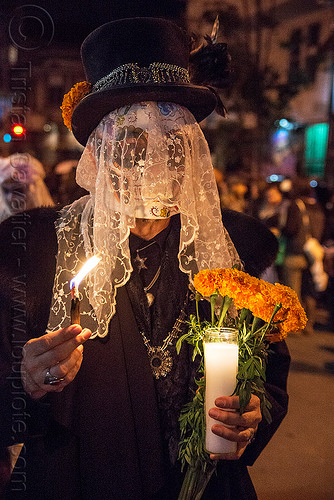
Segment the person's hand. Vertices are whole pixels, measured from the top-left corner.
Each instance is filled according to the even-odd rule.
[[[91,335],[91,331],[87,329],[82,330],[81,326],[77,325],[70,326],[28,341],[23,348],[23,358],[21,364],[21,376],[24,389],[34,400],[43,397],[47,392],[60,392],[74,379],[80,368],[83,356],[83,344]]]
[[[220,422],[212,426],[212,432],[217,435],[226,439],[237,442],[237,449],[236,453],[222,454],[209,454],[212,460],[222,459],[229,460],[236,460],[240,458],[247,446],[252,440],[257,430],[258,425],[262,419],[260,407],[260,399],[253,394],[249,403],[244,413],[240,416],[239,409],[239,396],[224,397],[220,397],[215,400],[216,407],[209,410],[209,416]],[[225,427],[225,424],[233,427],[231,428]]]

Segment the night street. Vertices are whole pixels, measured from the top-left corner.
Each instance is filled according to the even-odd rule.
[[[51,0],[12,0],[0,2],[0,500],[334,500],[334,0]]]

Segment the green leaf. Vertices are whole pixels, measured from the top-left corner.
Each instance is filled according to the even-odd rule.
[[[201,322],[198,314],[199,310],[198,305],[199,296],[196,297],[196,309],[197,315],[191,315],[189,319],[189,327],[188,332],[179,338],[176,345],[178,354],[184,341],[192,347],[192,359],[199,358],[200,362],[198,373],[196,380],[197,390],[193,395],[193,399],[182,408],[179,419],[180,430],[179,457],[182,469],[188,464],[194,470],[206,471],[210,462],[209,455],[204,448],[205,432],[205,422],[204,401],[205,387],[203,359],[203,335],[204,329],[215,324],[217,320],[214,313],[215,305],[217,308],[217,292],[211,298],[212,315],[211,322],[205,321]],[[238,338],[239,342],[239,366],[236,387],[234,393],[240,397],[240,412],[244,413],[253,393],[259,397],[263,418],[270,419],[270,403],[267,398],[264,384],[265,380],[266,362],[269,348],[263,337],[269,326],[253,316],[250,310],[245,309],[241,310],[239,319],[232,316],[227,309],[228,301],[225,300],[219,314],[219,322],[221,319],[224,325],[233,326],[237,325],[239,332]],[[225,306],[227,311],[221,310]]]
[[[249,381],[244,381],[246,382],[242,384],[238,395],[239,395],[240,410],[240,414],[243,414],[250,401],[251,397],[251,387]]]

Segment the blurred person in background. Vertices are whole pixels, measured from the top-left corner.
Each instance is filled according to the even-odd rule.
[[[77,184],[76,179],[76,171],[79,160],[82,153],[82,149],[66,149],[62,150],[59,150],[57,154],[57,159],[51,171],[45,180],[47,186],[55,203],[64,206],[69,204],[80,198],[80,197],[88,194],[88,192]]]
[[[317,292],[311,272],[311,263],[305,253],[304,246],[309,236],[321,242],[322,240],[325,224],[325,216],[323,211],[315,196],[314,190],[310,185],[308,179],[300,178],[296,178],[293,183],[291,198],[291,202],[287,212],[286,224],[282,230],[282,234],[286,235],[286,253],[283,266],[283,276],[284,284],[294,289],[302,302],[308,317],[308,323],[304,331],[305,334],[313,333],[313,328],[316,318]],[[308,222],[306,225],[305,218]]]
[[[328,274],[329,278],[328,285],[325,296],[325,304],[328,311],[328,317],[327,324],[322,324],[318,325],[319,329],[325,329],[334,332],[334,190],[328,194],[328,199],[325,205],[325,227],[323,237],[323,243],[325,255],[324,258],[324,264],[325,270]],[[334,362],[333,364],[333,372],[334,370]]]
[[[324,261],[324,268],[328,275],[328,285],[324,296],[325,318],[315,324],[315,329],[325,331],[334,332],[334,191],[327,189],[324,198],[323,196],[325,216],[325,227],[323,235]],[[334,358],[333,361],[328,361],[324,363],[325,370],[333,374],[334,374]],[[325,349],[334,354],[334,350],[332,346],[325,346]]]
[[[282,233],[282,228],[286,225],[289,202],[288,200],[284,198],[282,192],[277,184],[268,184],[263,192],[262,201],[259,205],[258,211],[256,215],[276,237],[279,242],[279,252],[276,260],[266,271],[264,279],[272,283],[282,281],[282,268],[286,247],[286,239]]]
[[[36,158],[27,153],[17,153],[7,157],[0,158],[0,223],[11,216],[32,208],[55,205],[44,182],[45,174],[43,166]],[[10,476],[11,471],[14,466],[17,457],[21,450],[22,444],[18,444],[10,447],[0,450],[0,498],[2,498],[2,491]]]
[[[288,206],[286,200],[284,200],[281,190],[277,184],[268,184],[263,194],[262,202],[259,208],[257,216],[263,221],[268,228],[277,236],[280,234],[280,230],[282,226],[285,226]]]
[[[222,208],[226,208],[240,212],[245,213],[247,210],[247,202],[245,196],[248,190],[247,182],[239,175],[238,176],[234,175],[226,178],[226,181],[228,189],[226,193],[221,196],[221,200]]]
[[[79,160],[64,160],[57,164],[54,170],[55,175],[57,180],[57,190],[56,201],[62,205],[66,205],[71,203],[88,193],[85,189],[81,188],[76,182],[76,168]]]
[[[258,218],[258,213],[261,206],[262,206],[264,193],[268,185],[266,179],[261,177],[256,178],[251,178],[249,182],[247,196],[247,214]]]
[[[44,182],[45,172],[41,163],[35,158],[27,153],[17,153],[5,158],[0,158],[0,222],[15,214],[31,208],[46,206],[53,206],[54,204],[48,189]]]

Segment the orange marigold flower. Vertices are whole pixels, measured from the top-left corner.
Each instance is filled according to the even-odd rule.
[[[86,81],[78,83],[74,85],[70,91],[64,96],[62,105],[60,108],[62,112],[63,121],[66,127],[70,130],[72,130],[71,124],[71,120],[73,112],[75,108],[82,98],[88,94],[91,90],[91,84]]]
[[[246,273],[237,269],[225,268],[220,269],[204,270],[199,272],[194,278],[194,285],[197,291],[207,298],[217,290],[223,296],[227,296],[233,299],[236,309],[246,308],[252,311],[253,315],[267,322],[269,322],[277,304],[281,305],[274,318],[274,322],[283,321],[277,324],[277,332],[270,337],[276,341],[286,337],[288,333],[297,332],[301,330],[306,326],[307,318],[295,291],[288,287],[277,283],[274,285],[263,280],[253,277]]]
[[[213,294],[216,290],[215,277],[213,271],[209,270],[203,270],[194,276],[194,281],[193,279],[195,289],[204,297],[208,297]]]
[[[288,287],[278,283],[275,283],[273,290],[273,299],[282,302],[282,309],[278,313],[276,319],[285,321],[280,326],[281,331],[286,335],[293,332],[297,332],[305,328],[307,321],[307,317],[300,303],[297,295],[295,291]]]

